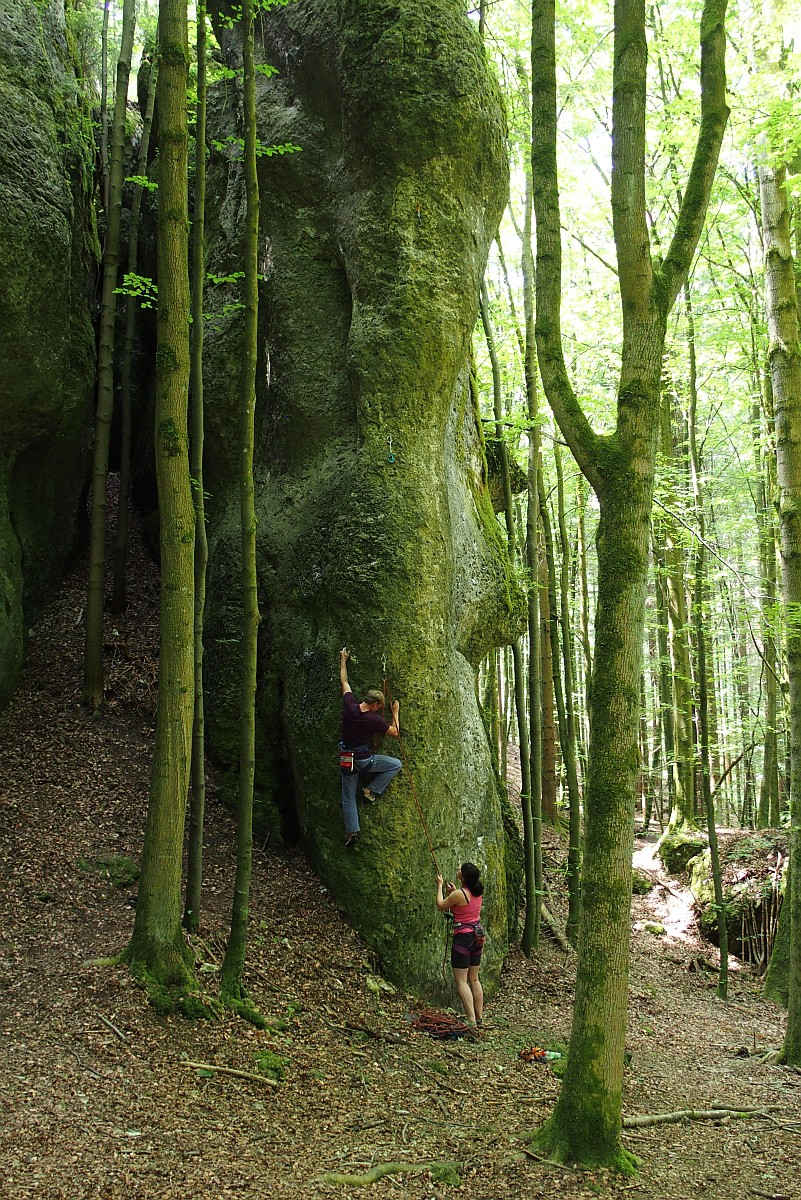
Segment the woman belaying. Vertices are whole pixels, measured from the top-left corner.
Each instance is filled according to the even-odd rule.
[[[483,990],[478,976],[484,942],[484,932],[480,922],[484,886],[481,880],[479,868],[474,863],[464,862],[456,873],[461,886],[444,885],[442,874],[437,875],[436,906],[441,911],[451,911],[454,922],[451,962],[455,984],[469,1024],[481,1024],[483,1019]]]

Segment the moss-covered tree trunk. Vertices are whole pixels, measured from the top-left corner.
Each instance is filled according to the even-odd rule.
[[[538,1136],[538,1145],[556,1157],[632,1170],[631,1156],[620,1146],[622,1087],[627,1006],[633,816],[639,767],[638,732],[644,613],[654,472],[658,442],[660,375],[667,316],[688,273],[703,224],[726,120],[724,54],[725,1],[707,0],[701,20],[701,120],[697,149],[672,240],[661,265],[651,263],[645,199],[645,114],[647,91],[645,12],[640,0],[620,0],[615,4],[611,208],[619,278],[623,335],[615,431],[601,437],[593,431],[570,383],[560,341],[561,239],[556,143],[555,9],[551,0],[536,0],[532,7],[532,169],[537,227],[537,340],[543,385],[562,432],[599,500],[598,579],[582,893],[575,1006],[566,1074],[556,1108]]]
[[[243,975],[246,947],[253,851],[253,806],[255,767],[255,701],[257,678],[257,635],[260,621],[256,553],[256,520],[253,471],[258,309],[258,261],[260,200],[257,172],[257,149],[253,17],[253,0],[243,0],[241,21],[243,46],[244,169],[246,202],[243,248],[245,314],[240,382],[240,503],[242,622],[242,657],[240,691],[237,834],[237,851],[230,935],[221,972],[221,996],[236,1007],[243,999]]]
[[[470,857],[485,871],[489,939],[484,977],[492,987],[515,922],[519,869],[476,693],[477,666],[493,646],[517,636],[524,611],[487,490],[485,460],[467,358],[487,251],[505,202],[507,181],[502,108],[479,41],[460,1],[312,0],[263,15],[257,56],[280,71],[256,82],[261,143],[302,149],[259,158],[266,304],[259,325],[262,354],[269,353],[269,370],[257,375],[256,490],[259,584],[266,615],[261,627],[257,738],[256,817],[265,827],[279,808],[284,832],[298,832],[342,909],[405,987],[430,994],[440,990],[444,926],[431,901],[432,863],[411,788],[413,782],[445,874]],[[214,754],[229,764],[236,762],[239,654],[237,454],[231,424],[240,314],[224,310],[220,290],[209,289],[206,373],[210,564],[206,629],[207,735]],[[341,706],[337,669],[340,646],[353,647],[351,680],[355,690],[379,684],[384,656],[392,693],[400,699],[407,764],[378,805],[362,813],[359,855],[344,855],[336,748]],[[238,170],[220,156],[212,157],[214,205],[207,212],[211,270],[220,275],[237,269],[242,186]],[[214,96],[217,139],[238,134],[230,87]]]
[[[155,453],[160,515],[160,553],[161,563],[159,695],[149,799],[134,931],[125,955],[133,972],[152,984],[184,990],[194,984],[181,923],[181,875],[185,810],[189,778],[194,685],[193,664],[194,589],[193,585],[194,513],[189,474],[187,427],[190,317],[187,166],[188,162],[187,85],[188,61],[186,0],[160,0],[158,104],[160,124],[157,263],[159,289],[157,323]]]
[[[184,926],[194,933],[199,928],[202,897],[204,822],[206,789],[205,768],[205,726],[203,668],[206,577],[208,558],[203,471],[204,445],[203,346],[204,338],[206,141],[207,97],[207,19],[205,3],[201,0],[196,9],[197,94],[195,134],[195,176],[192,239],[192,317],[190,379],[191,412],[190,425],[190,466],[195,517],[194,589],[194,706],[190,786],[190,805]]]
[[[575,715],[572,623],[570,599],[570,547],[565,516],[564,485],[560,446],[554,444],[554,458],[557,480],[557,505],[561,550],[560,595],[561,640],[564,677],[564,689],[565,725],[562,751],[565,768],[569,808],[569,841],[566,876],[568,895],[568,912],[566,932],[571,944],[576,945],[580,908],[581,836],[581,798],[578,775],[578,756]]]
[[[760,181],[769,343],[769,358],[775,413],[783,594],[787,623],[787,671],[789,684],[790,796],[790,891],[785,901],[790,907],[790,945],[788,991],[788,1013],[784,1052],[785,1062],[801,1066],[801,855],[801,624],[797,618],[801,599],[801,340],[794,282],[792,248],[784,168],[760,167]]]

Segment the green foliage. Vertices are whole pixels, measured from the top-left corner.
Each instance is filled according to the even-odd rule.
[[[226,12],[220,14],[221,24],[230,29],[242,20],[242,4],[231,3],[227,8]],[[291,0],[254,0],[253,7],[254,16],[268,12],[273,8],[286,6]]]
[[[158,187],[157,182],[143,175],[132,175],[125,178],[125,182],[131,183],[144,189],[152,193],[156,191]]]
[[[219,64],[215,64],[212,72],[214,80],[227,80],[237,78],[241,79],[243,73],[241,69],[237,70]],[[255,71],[268,78],[279,74],[280,73],[276,67],[266,64],[255,64]]]
[[[152,278],[134,273],[126,272],[124,276],[123,284],[115,289],[114,294],[124,295],[138,299],[143,309],[149,309],[156,305],[158,297],[158,287]]]
[[[280,155],[298,152],[302,150],[301,146],[292,143],[274,144],[266,144],[257,139],[256,146],[256,153],[257,157]],[[235,135],[229,134],[224,140],[212,139],[211,143],[214,148],[221,152],[229,148],[234,147],[244,152],[244,139]],[[232,155],[234,161],[241,161],[244,154]]]

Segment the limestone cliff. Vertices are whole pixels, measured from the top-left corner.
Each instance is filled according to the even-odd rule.
[[[58,577],[74,545],[79,498],[85,486],[94,372],[94,337],[88,312],[97,247],[92,208],[92,131],[78,94],[65,25],[64,0],[0,0],[0,337],[0,704],[9,694],[22,661],[27,623]]]
[[[262,625],[259,706],[259,788],[295,816],[306,845],[341,906],[400,983],[429,994],[440,990],[444,925],[433,904],[434,868],[417,807],[419,801],[442,871],[451,879],[462,858],[474,859],[487,874],[488,981],[498,977],[519,875],[476,697],[476,665],[491,646],[510,639],[520,623],[521,599],[506,564],[486,482],[485,459],[467,365],[484,262],[507,195],[503,110],[476,34],[460,1],[299,0],[257,23],[265,38],[256,58],[279,69],[276,77],[259,80],[259,136],[265,147],[292,144],[299,151],[260,157],[264,282],[261,296],[262,360],[259,372],[257,478]],[[207,480],[212,548],[206,642],[208,736],[212,752],[233,763],[236,748],[239,548],[235,413],[240,330],[233,289],[210,289],[207,341]],[[399,700],[407,766],[378,805],[363,812],[361,850],[350,857],[343,849],[336,747],[340,706],[337,650],[346,644],[356,652],[350,675],[354,690],[380,683],[384,659],[390,688]],[[238,87],[235,78],[218,87],[210,117],[218,152],[212,156],[208,216],[210,270],[220,277],[238,270],[242,205]],[[235,36],[220,37],[235,67]]]

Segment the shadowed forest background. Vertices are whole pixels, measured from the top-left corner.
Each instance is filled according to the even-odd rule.
[[[366,1184],[388,1195],[610,1194],[631,1187],[664,1196],[796,1195],[801,1047],[801,800],[801,528],[797,20],[780,5],[598,5],[412,3],[378,0],[210,1],[204,10],[177,0],[0,0],[0,429],[0,666],[3,893],[0,990],[12,1063],[1,1096],[10,1119],[0,1152],[9,1196],[353,1195]],[[485,876],[487,1026],[478,1037],[432,1042],[415,1022],[456,1002],[433,882],[469,858]],[[361,805],[358,850],[344,846],[338,762],[341,645],[356,695],[376,685],[401,702],[400,774],[376,806]]]

